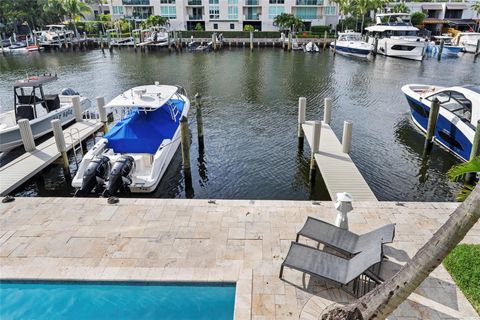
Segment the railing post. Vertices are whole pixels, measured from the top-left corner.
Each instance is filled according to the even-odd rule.
[[[350,121],[344,121],[344,126],[342,140],[342,152],[347,154],[350,152],[352,135],[352,127],[353,123]]]

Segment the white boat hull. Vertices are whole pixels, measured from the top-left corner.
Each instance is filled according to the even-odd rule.
[[[422,61],[425,53],[425,42],[386,38],[378,39],[377,53],[382,55],[413,60]],[[375,40],[373,38],[368,41],[371,43]]]

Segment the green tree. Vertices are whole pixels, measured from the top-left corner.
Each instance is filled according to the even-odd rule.
[[[352,13],[352,9],[354,8],[353,3],[353,1],[349,0],[333,0],[334,3],[338,4],[341,21],[341,28],[343,32],[345,30],[344,25],[345,20],[347,15],[350,13]]]
[[[304,24],[303,23],[301,19],[297,17],[292,14],[286,13],[280,13],[282,14],[276,16],[273,21],[274,25],[278,27],[281,30],[289,30],[293,32],[294,32],[302,28]]]
[[[153,16],[149,16],[146,20],[142,22],[142,28],[146,28],[156,26],[164,26],[168,25],[169,19],[165,17],[152,15]]]
[[[415,12],[410,15],[411,19],[411,23],[414,25],[418,25],[422,24],[426,16],[425,13],[418,11],[419,12]]]
[[[409,13],[410,11],[410,9],[404,4],[406,3],[399,3],[392,8],[393,12],[398,13]]]
[[[480,30],[480,21],[478,21],[478,19],[480,15],[480,1],[476,1],[471,7],[476,13],[477,19],[477,32],[479,32]]]
[[[458,181],[466,175],[472,174],[476,174],[480,172],[480,157],[475,157],[469,161],[453,166],[447,173],[449,177],[452,181]],[[475,182],[472,184],[466,182],[463,187],[458,193],[456,197],[457,201],[464,201],[468,197],[475,187],[477,183]]]
[[[253,32],[255,30],[253,26],[251,25],[245,25],[244,27],[244,31],[251,32]]]
[[[364,30],[365,16],[372,8],[373,10],[373,2],[370,0],[357,0],[356,3],[356,8],[358,11],[358,12],[362,19],[360,33],[361,31],[362,35]]]
[[[42,5],[43,11],[43,21],[47,24],[59,23],[63,21],[65,16],[66,16],[66,12],[64,7],[63,4],[63,0],[44,0]]]
[[[201,23],[197,23],[195,26],[195,31],[204,31]]]
[[[77,20],[81,18],[85,18],[85,14],[89,13],[91,12],[91,8],[85,3],[79,0],[62,0],[62,5],[64,9],[66,14],[73,25],[74,27],[75,35],[78,35],[78,31],[76,25]]]

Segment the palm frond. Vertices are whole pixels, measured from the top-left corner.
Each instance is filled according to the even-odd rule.
[[[468,173],[476,173],[480,172],[480,157],[476,157],[471,160],[461,164],[453,166],[447,173],[448,177],[453,181],[456,181],[464,175]]]
[[[474,189],[475,187],[475,185],[473,185],[465,184],[459,192],[457,193],[456,198],[457,201],[462,202],[469,196]]]

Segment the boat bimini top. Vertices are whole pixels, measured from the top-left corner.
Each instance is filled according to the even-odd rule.
[[[134,108],[140,111],[153,111],[163,106],[176,95],[181,98],[179,94],[184,94],[184,89],[176,86],[160,85],[156,84],[154,85],[138,86],[126,91],[109,102],[104,108],[120,109],[130,108]]]

